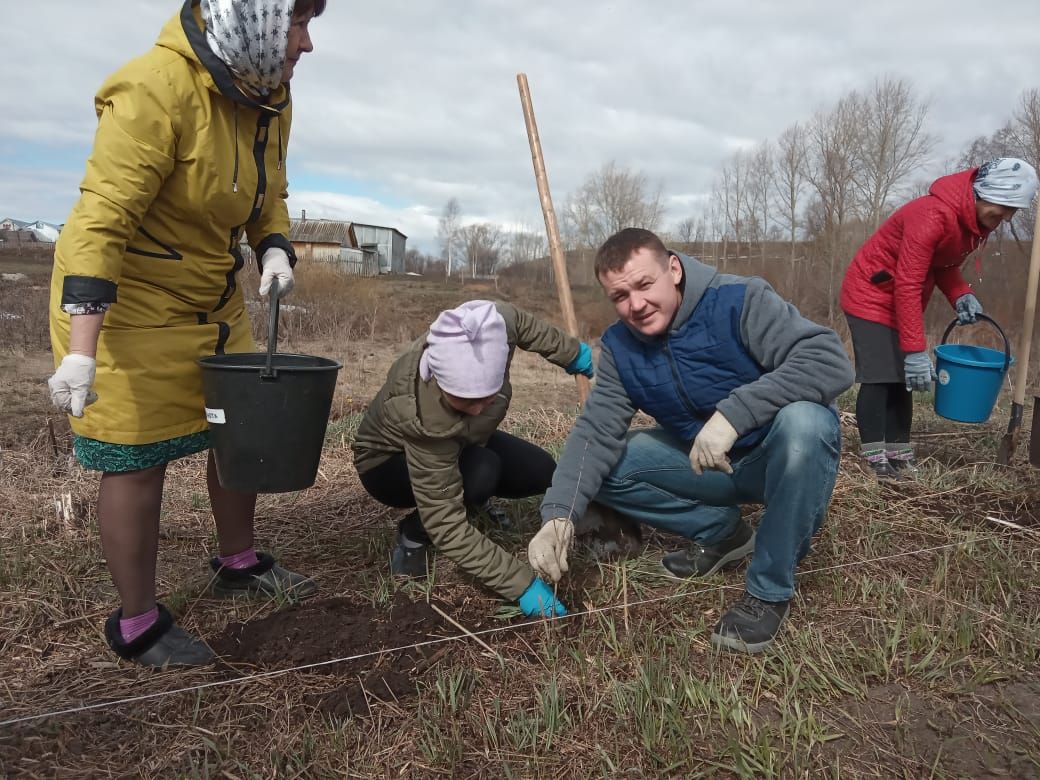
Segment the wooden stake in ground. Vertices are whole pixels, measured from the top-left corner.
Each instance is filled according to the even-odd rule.
[[[1024,399],[1029,370],[1029,361],[1032,336],[1035,326],[1036,301],[1040,274],[1040,206],[1038,206],[1033,236],[1025,302],[1017,359],[1011,415],[1007,430],[998,447],[997,462],[1003,465],[1008,465],[1013,457],[1017,442],[1017,436],[1022,424]]]
[[[529,88],[526,74],[520,73],[517,77],[524,117],[531,151],[533,166],[549,243],[550,255],[553,266],[558,296],[564,318],[565,328],[572,337],[580,338],[575,314],[564,254],[552,200]],[[580,403],[584,403],[589,394],[590,386],[588,378],[580,374],[575,376]]]

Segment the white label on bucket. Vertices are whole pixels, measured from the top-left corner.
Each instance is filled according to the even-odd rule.
[[[950,383],[950,376],[949,372],[945,369],[941,369],[938,373],[938,380],[940,384],[944,386]]]
[[[224,409],[213,409],[207,408],[205,409],[207,421],[212,424],[226,424],[226,419]]]

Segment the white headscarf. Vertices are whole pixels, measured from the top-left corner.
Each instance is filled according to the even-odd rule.
[[[1015,158],[997,158],[986,163],[980,167],[973,185],[974,192],[979,199],[999,205],[1016,208],[1029,208],[1037,192],[1038,187],[1037,172],[1028,162]]]
[[[282,81],[288,36],[295,0],[201,0],[201,11],[209,47],[229,68],[235,77],[252,92],[264,96],[278,88]]]

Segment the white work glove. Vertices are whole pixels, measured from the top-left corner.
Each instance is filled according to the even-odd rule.
[[[716,469],[729,474],[733,473],[727,454],[738,439],[738,434],[731,424],[720,412],[716,411],[703,427],[695,439],[690,452],[690,461],[693,471],[699,475],[708,469]]]
[[[78,418],[83,416],[85,407],[97,401],[98,397],[91,389],[95,378],[96,366],[95,358],[78,354],[68,354],[63,358],[61,363],[48,382],[52,402],[57,409]]]
[[[261,260],[262,274],[258,294],[264,296],[268,295],[273,279],[277,279],[279,286],[279,298],[285,297],[294,287],[294,276],[288,255],[283,249],[273,247],[266,250]]]
[[[528,550],[529,562],[536,573],[554,583],[558,582],[568,570],[567,553],[574,536],[575,530],[573,522],[565,518],[557,518],[546,522],[530,542]]]

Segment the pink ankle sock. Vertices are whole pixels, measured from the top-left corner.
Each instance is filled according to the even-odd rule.
[[[141,635],[157,621],[159,613],[157,607],[153,607],[152,609],[144,613],[130,618],[120,618],[120,632],[125,643],[129,643]]]
[[[259,559],[254,548],[250,547],[245,550],[236,554],[218,557],[218,560],[222,566],[231,569],[247,569],[259,563]]]

